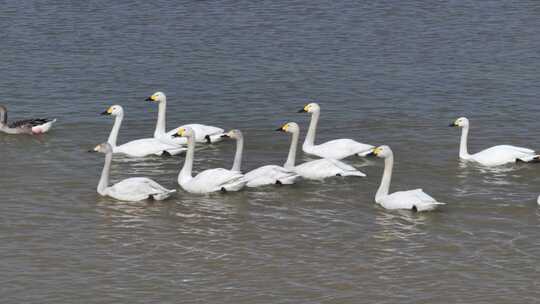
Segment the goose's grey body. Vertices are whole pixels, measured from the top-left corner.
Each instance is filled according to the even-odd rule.
[[[4,106],[0,106],[0,131],[5,133],[12,134],[40,134],[49,131],[56,119],[40,118],[36,118],[20,120],[9,123],[7,121],[7,108]]]

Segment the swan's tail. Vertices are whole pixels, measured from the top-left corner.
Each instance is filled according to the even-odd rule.
[[[171,196],[171,194],[175,193],[177,191],[175,190],[167,190],[166,192],[158,193],[152,195],[152,197],[154,200],[158,200],[158,201],[167,199],[167,198]]]
[[[424,204],[415,205],[416,211],[420,212],[425,211],[432,211],[439,207],[439,206],[446,205],[446,203],[434,201],[430,202],[427,202]]]
[[[288,185],[293,184],[300,178],[300,176],[294,173],[292,174],[287,176],[279,177],[277,181],[282,184],[284,185]]]
[[[242,178],[240,178],[226,185],[222,186],[225,190],[229,192],[234,191],[238,191],[242,189],[246,185],[247,181]]]
[[[356,170],[354,171],[345,171],[337,175],[344,176],[351,176],[366,177],[367,175],[360,171]]]
[[[526,162],[536,163],[540,163],[540,155],[529,155],[527,156],[518,158],[517,161]]]

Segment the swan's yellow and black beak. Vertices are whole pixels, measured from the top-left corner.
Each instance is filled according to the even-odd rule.
[[[380,152],[381,154],[382,148],[380,147],[376,147],[378,148],[374,148],[371,152],[372,153],[367,154],[367,156],[379,156]]]
[[[157,97],[155,95],[151,95],[153,96],[150,96],[144,100],[147,101],[155,102],[157,101]]]
[[[101,145],[98,145],[92,149],[87,151],[87,152],[92,153],[94,153],[99,152],[100,146]]]
[[[458,126],[455,120],[454,122],[450,123],[449,126],[450,127],[457,127]]]
[[[184,128],[180,128],[176,134],[172,135],[172,137],[184,137],[185,131],[185,129]]]
[[[102,115],[111,115],[113,110],[112,111],[112,107],[109,107],[107,110],[100,113]]]
[[[288,128],[288,124],[284,124],[284,125],[274,131],[276,131],[287,132]]]
[[[308,105],[307,105],[302,108],[303,109],[298,110],[298,113],[301,113],[308,112]]]

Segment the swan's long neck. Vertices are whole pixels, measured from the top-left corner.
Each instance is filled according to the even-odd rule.
[[[154,134],[154,137],[161,137],[165,135],[166,131],[166,99],[164,99],[158,103],[158,118]]]
[[[287,159],[283,167],[287,169],[291,169],[295,167],[295,162],[297,149],[299,137],[299,132],[293,132],[291,142]]]
[[[8,124],[7,123],[7,112],[4,108],[0,108],[0,125]]]
[[[243,136],[239,136],[236,140],[236,149],[234,161],[231,171],[240,172],[241,172],[241,164],[242,160],[243,150],[244,141]]]
[[[459,157],[463,159],[468,159],[470,158],[470,154],[468,153],[467,144],[468,139],[469,127],[468,125],[467,125],[462,128],[462,133],[460,142],[460,146]]]
[[[312,112],[309,128],[305,138],[303,146],[313,146],[315,141],[317,127],[320,114],[319,110]]]
[[[191,179],[192,179],[192,171],[194,158],[195,144],[195,140],[194,136],[191,136],[187,138],[187,144],[188,148],[185,159],[184,164],[179,174],[178,179],[178,183],[181,185]]]
[[[105,159],[105,163],[103,168],[100,180],[97,187],[97,192],[101,195],[105,195],[105,191],[108,186],[109,182],[110,169],[112,161],[112,157],[113,157],[112,151],[106,153]]]
[[[385,165],[381,183],[376,193],[375,200],[378,204],[382,198],[388,195],[391,181],[394,160],[393,155],[389,155],[389,156],[385,158]]]
[[[114,148],[117,146],[117,140],[119,132],[122,122],[123,118],[123,114],[120,114],[115,117],[113,128],[112,128],[107,142]]]

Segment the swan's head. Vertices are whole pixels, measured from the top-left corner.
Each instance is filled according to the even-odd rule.
[[[293,122],[287,122],[289,123],[285,123],[284,125],[277,129],[275,130],[278,131],[290,133],[298,133],[299,131],[299,127],[297,123]]]
[[[306,105],[301,109],[297,112],[299,113],[308,112],[308,113],[319,112],[320,110],[320,106],[316,103],[310,103]]]
[[[464,117],[457,118],[454,122],[449,125],[451,127],[462,127],[469,126],[469,121],[468,119]]]
[[[237,129],[234,129],[220,136],[223,138],[226,138],[239,139],[243,138],[242,132],[241,131]]]
[[[109,143],[105,142],[98,145],[92,150],[88,151],[91,152],[97,152],[106,154],[108,153],[112,153],[113,150],[111,145]]]
[[[162,92],[157,92],[147,98],[146,101],[150,101],[159,103],[165,101],[166,99],[166,97],[164,93]]]
[[[393,155],[393,153],[389,146],[384,145],[382,146],[377,147],[370,153],[378,157],[382,158],[386,158]]]
[[[172,136],[174,137],[195,137],[195,133],[193,129],[189,127],[183,127],[179,129],[177,133]]]
[[[119,105],[114,105],[112,106],[111,106],[105,111],[100,114],[103,115],[109,115],[116,116],[122,114],[123,114],[123,108]]]

